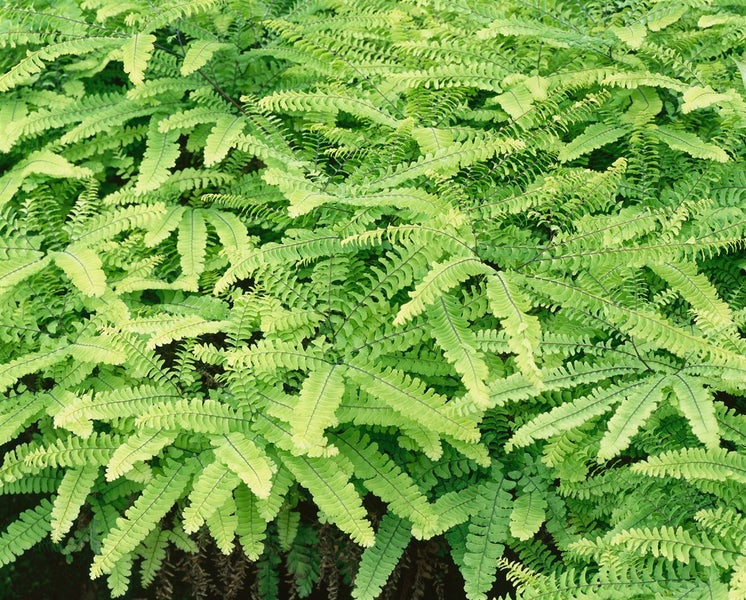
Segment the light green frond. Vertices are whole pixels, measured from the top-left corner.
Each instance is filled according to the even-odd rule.
[[[526,481],[522,481],[518,484],[525,483],[521,492],[515,500],[511,513],[509,527],[511,535],[521,540],[529,540],[535,537],[547,517],[546,512],[548,507],[546,486],[541,484],[538,478],[526,477]]]
[[[481,497],[480,499],[481,488],[475,484],[467,487],[461,490],[448,492],[437,498],[433,504],[432,510],[438,517],[437,529],[433,533],[438,535],[464,523],[470,518],[475,511],[481,508]],[[413,534],[419,538],[419,532],[413,528]]]
[[[205,166],[212,166],[221,161],[235,144],[241,135],[246,124],[242,115],[236,116],[225,116],[221,117],[217,120],[205,142],[204,151],[204,162]]]
[[[260,516],[257,499],[245,485],[239,485],[234,494],[238,524],[236,530],[242,548],[248,559],[256,561],[264,550],[264,540],[266,536],[267,521]]]
[[[219,330],[225,323],[221,321],[209,321],[197,315],[173,315],[163,314],[163,315],[132,320],[124,325],[123,330],[148,335],[147,349],[151,349],[181,339],[198,336],[207,333],[213,333]]]
[[[138,33],[129,38],[121,47],[122,58],[125,72],[127,73],[131,81],[135,86],[140,85],[144,82],[144,74],[148,63],[153,53],[156,37],[151,34],[140,34]]]
[[[183,512],[184,530],[188,533],[194,533],[201,527],[207,517],[225,502],[226,498],[232,494],[234,489],[238,486],[241,480],[238,476],[221,462],[215,461],[205,466],[195,479],[189,497],[190,504]]]
[[[537,317],[526,314],[531,307],[526,296],[515,284],[506,272],[496,272],[487,277],[487,296],[493,313],[499,318],[508,336],[508,346],[516,355],[516,362],[524,375],[530,380],[538,384],[541,380],[541,375],[535,362],[534,355],[537,351],[541,335],[541,328]]]
[[[509,491],[515,485],[502,474],[502,465],[493,462],[492,477],[480,486],[481,506],[470,519],[463,560],[462,572],[465,582],[465,591],[469,600],[483,600],[487,598],[486,594],[492,586],[496,577],[496,561],[502,555],[507,537],[512,503]]]
[[[159,223],[161,219],[168,211],[163,203],[155,202],[153,203],[123,207],[97,216],[87,220],[82,228],[70,237],[75,246],[93,246],[105,240],[109,240],[119,233],[132,229],[149,229]]]
[[[357,358],[347,363],[350,368],[344,375],[352,380],[367,392],[381,400],[401,415],[416,422],[427,422],[429,428],[442,434],[449,434],[458,439],[471,442],[479,440],[479,433],[474,427],[473,421],[469,418],[448,414],[444,397],[427,388],[421,380],[413,378],[393,368],[380,370]]]
[[[621,137],[626,133],[626,129],[612,124],[601,123],[590,125],[583,133],[561,148],[558,157],[560,161],[565,162],[571,161],[598,148],[615,141]]]
[[[34,76],[42,72],[46,68],[46,63],[54,60],[62,56],[72,55],[79,56],[96,52],[101,52],[118,45],[118,40],[114,38],[102,37],[85,37],[80,39],[69,40],[48,44],[38,50],[29,52],[27,56],[18,62],[8,71],[0,75],[0,92],[6,92],[11,89],[27,82]]]
[[[38,506],[23,511],[17,520],[13,521],[0,536],[0,566],[4,566],[12,562],[24,552],[42,540],[50,531],[50,523],[53,506],[49,499],[43,498]]]
[[[646,461],[637,463],[631,466],[632,472],[639,473],[654,477],[663,477],[667,476],[684,479],[722,481],[732,480],[746,485],[746,457],[741,453],[729,451],[723,448],[704,449],[700,448],[685,448],[680,450],[670,450],[659,455],[650,457]]]
[[[261,99],[258,104],[265,109],[302,112],[313,111],[323,112],[335,115],[340,111],[392,128],[397,128],[399,121],[370,101],[362,98],[335,91],[322,91],[316,92],[277,92]]]
[[[227,44],[210,40],[203,39],[201,40],[196,40],[190,44],[184,56],[180,71],[182,75],[187,76],[204,67],[212,58],[215,53],[221,50],[228,49],[232,46]]]
[[[468,323],[459,312],[460,307],[452,296],[445,294],[435,301],[429,313],[428,321],[438,345],[443,349],[444,355],[459,374],[474,403],[479,407],[486,408],[489,403],[489,391],[486,383],[489,379],[489,369],[481,352],[477,350],[478,343],[473,333],[468,327]]]
[[[685,563],[695,560],[705,566],[716,565],[728,569],[732,568],[739,554],[738,550],[713,539],[708,538],[703,535],[697,537],[682,527],[663,526],[659,528],[634,528],[616,534],[611,540],[611,544],[621,546],[630,551],[650,554]]]
[[[30,153],[26,159],[16,164],[5,174],[0,179],[0,207],[9,202],[20,188],[26,178],[32,175],[43,175],[53,178],[63,178],[82,179],[90,177],[94,174],[89,168],[76,166],[63,157],[48,150],[44,149]]]
[[[49,264],[51,257],[40,252],[36,251],[30,251],[22,255],[4,260],[0,265],[0,291],[4,288],[11,288],[25,279],[32,276],[41,271]]]
[[[166,548],[172,532],[164,530],[158,527],[148,535],[137,551],[143,558],[140,569],[141,582],[144,589],[152,584],[166,557]]]
[[[407,522],[389,512],[384,515],[376,533],[374,545],[366,549],[361,556],[352,591],[352,597],[356,600],[374,600],[379,597],[382,589],[392,573],[411,538],[411,534]]]
[[[67,534],[78,515],[99,474],[99,465],[88,465],[78,468],[70,469],[66,472],[58,489],[55,497],[51,514],[51,538],[53,542],[58,542]]]
[[[176,433],[160,430],[146,430],[134,434],[128,437],[125,443],[114,452],[106,467],[106,481],[112,481],[125,474],[132,468],[136,462],[149,460],[160,453],[162,449],[171,444],[176,438]]]
[[[181,220],[182,216],[187,209],[186,207],[180,205],[176,205],[168,208],[148,229],[144,238],[144,242],[147,247],[153,247],[158,245],[170,235],[173,230],[177,228]]]
[[[154,118],[151,122],[148,132],[146,150],[140,165],[134,191],[139,195],[158,189],[168,179],[180,153],[178,141],[179,136],[178,131],[170,131],[163,133],[159,131],[159,125]]]
[[[696,135],[692,133],[675,129],[668,126],[659,126],[655,131],[655,135],[672,149],[681,151],[693,157],[720,162],[726,162],[730,160],[728,154],[721,148],[714,144],[705,142]]]
[[[342,400],[345,389],[342,371],[337,365],[326,364],[314,370],[302,384],[300,393],[292,410],[289,421],[294,444],[299,454],[306,454],[310,456],[320,456],[331,450],[327,445],[324,433],[326,429],[337,424],[338,420],[335,414],[337,408]]]
[[[424,495],[412,478],[385,454],[379,450],[378,446],[365,435],[345,432],[332,437],[343,455],[353,464],[355,475],[363,480],[366,488],[387,503],[390,511],[414,524],[423,539],[429,539],[436,527],[438,517]]]
[[[630,395],[641,387],[645,383],[644,379],[594,389],[591,394],[582,396],[553,408],[549,411],[541,414],[523,425],[515,432],[506,445],[506,450],[525,446],[536,440],[548,438],[581,425],[591,419],[608,412],[613,404]]]
[[[433,263],[430,270],[424,278],[416,285],[414,290],[409,293],[411,299],[401,307],[393,321],[393,325],[403,325],[425,311],[426,307],[432,304],[444,293],[463,283],[472,276],[488,273],[492,271],[477,258],[473,256],[461,256],[439,263]]]
[[[178,400],[153,403],[141,409],[136,416],[135,423],[137,427],[160,430],[165,429],[175,432],[186,430],[197,432],[217,434],[226,434],[236,429],[241,430],[248,428],[249,421],[231,407],[216,400],[188,399],[179,398]]]
[[[210,224],[215,230],[222,245],[229,256],[236,256],[251,245],[246,227],[239,217],[229,212],[212,208],[203,211],[203,215]]]
[[[717,291],[708,278],[697,272],[696,266],[691,263],[681,263],[675,264],[668,262],[651,266],[654,272],[664,279],[691,304],[697,316],[697,320],[714,331],[725,331],[734,327],[731,308],[719,296]]]
[[[337,457],[323,458],[295,457],[280,450],[279,454],[283,462],[296,478],[298,482],[310,491],[317,506],[343,531],[350,535],[353,541],[365,547],[374,545],[375,535],[370,524],[366,519],[366,513],[360,497],[345,473],[345,469],[340,469],[336,463]]]
[[[208,516],[206,518],[206,522],[211,535],[215,539],[218,549],[225,555],[230,555],[234,546],[234,541],[238,524],[238,519],[236,513],[236,505],[232,496],[229,495],[219,507]]]
[[[193,281],[192,291],[196,291],[198,287],[197,282],[205,267],[205,255],[207,243],[207,229],[201,209],[188,209],[184,212],[179,224],[177,242],[177,250],[179,254],[182,273],[182,277],[189,281]]]
[[[148,535],[181,495],[198,466],[197,460],[193,459],[186,463],[179,463],[173,460],[167,460],[163,466],[163,471],[154,478],[130,508],[126,511],[124,516],[117,519],[115,527],[103,539],[100,552],[95,555],[91,569],[91,577],[95,578],[111,572],[119,560],[132,552]]]
[[[134,557],[133,555],[125,555],[116,562],[107,577],[107,586],[111,592],[112,598],[123,596],[129,588]]]
[[[69,347],[60,345],[44,351],[28,353],[6,364],[0,365],[0,390],[4,391],[15,383],[19,379],[25,375],[45,369],[65,359],[69,353]]]
[[[697,437],[707,448],[712,449],[718,448],[720,444],[720,429],[717,421],[715,407],[711,394],[698,379],[677,372],[668,379],[670,383],[677,407],[688,420],[693,432]]]
[[[277,470],[275,463],[266,455],[262,449],[244,435],[234,432],[215,438],[215,457],[238,475],[241,479],[258,498],[269,498],[272,484],[272,479]]]
[[[624,397],[614,415],[609,421],[607,431],[601,441],[598,456],[599,461],[609,460],[617,455],[629,445],[631,439],[663,399],[663,392],[668,378],[655,376],[649,378],[641,385]]]
[[[72,282],[83,294],[95,297],[102,296],[106,289],[106,276],[103,270],[101,260],[96,252],[83,246],[70,246],[64,250],[52,254],[53,261],[62,269]]]

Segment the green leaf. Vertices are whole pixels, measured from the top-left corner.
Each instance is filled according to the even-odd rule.
[[[112,481],[125,474],[132,468],[136,462],[149,460],[158,454],[165,447],[173,443],[176,438],[177,433],[160,430],[147,430],[131,434],[127,439],[126,442],[115,451],[106,467],[106,481]]]
[[[612,124],[604,123],[600,123],[588,126],[584,132],[563,147],[560,151],[558,157],[561,162],[569,162],[579,157],[605,145],[616,141],[626,133],[626,129]]]
[[[296,478],[298,482],[310,491],[317,506],[343,531],[349,534],[354,542],[366,547],[373,545],[375,535],[366,517],[366,511],[362,504],[362,500],[342,468],[337,464],[338,458],[323,458],[295,457],[285,452],[279,451],[280,457]]]
[[[51,540],[58,543],[70,529],[75,519],[79,513],[98,476],[99,470],[99,465],[90,465],[79,468],[68,469],[58,489],[58,494],[54,501],[51,517]]]
[[[212,129],[205,143],[204,150],[204,160],[205,166],[211,166],[221,161],[228,153],[230,149],[234,146],[241,135],[246,124],[243,116],[230,116],[220,117]]]
[[[96,297],[102,296],[106,290],[106,278],[101,260],[95,251],[81,246],[70,246],[64,250],[50,254],[57,265],[61,268],[79,290],[86,295]]]
[[[263,519],[259,512],[257,499],[245,485],[239,485],[234,494],[238,522],[236,530],[242,548],[248,560],[257,561],[264,550],[264,540],[266,536],[267,521]]]
[[[117,519],[114,527],[103,540],[100,552],[94,558],[91,570],[91,577],[96,578],[103,574],[110,573],[114,570],[118,561],[131,553],[148,535],[171,508],[181,495],[198,466],[197,460],[192,459],[185,463],[179,463],[170,459],[164,463],[162,472],[154,478],[130,508],[126,511],[124,516]]]
[[[460,375],[463,383],[475,405],[485,409],[489,404],[489,390],[486,383],[489,379],[489,371],[483,354],[476,349],[478,344],[474,335],[469,328],[467,322],[460,313],[460,307],[456,300],[449,295],[442,295],[433,305],[429,313],[429,323],[436,341],[443,350],[444,356]]]
[[[705,142],[696,135],[692,133],[675,129],[668,126],[658,126],[655,131],[655,135],[672,149],[681,151],[693,157],[720,162],[728,162],[730,159],[727,153],[720,147],[710,143]]]
[[[374,600],[378,598],[383,588],[404,552],[411,538],[411,534],[406,520],[397,517],[390,513],[386,513],[381,520],[375,539],[374,545],[366,549],[361,556],[351,596],[356,600]]]
[[[207,230],[202,211],[195,209],[188,209],[183,215],[179,224],[177,245],[183,277],[188,280],[193,282],[192,291],[196,291],[198,278],[202,273],[205,267],[205,255],[207,243]]]
[[[487,277],[487,296],[493,313],[499,318],[508,336],[508,345],[511,351],[516,354],[516,361],[522,373],[531,381],[537,384],[541,382],[541,376],[533,355],[538,351],[541,329],[538,318],[526,313],[531,308],[528,298],[512,281],[512,276],[505,272],[496,272]]]
[[[466,542],[466,549],[463,559],[462,573],[465,580],[465,589],[468,600],[485,600],[495,580],[497,569],[496,561],[502,555],[508,535],[508,529],[511,511],[511,499],[509,491],[515,484],[502,475],[502,465],[494,461],[490,479],[480,486],[481,506],[470,520]]]
[[[215,53],[221,50],[230,48],[231,46],[227,44],[210,40],[200,39],[190,43],[183,60],[180,71],[183,76],[187,76],[200,69],[207,64]]]
[[[157,120],[152,118],[148,133],[146,148],[140,167],[134,190],[139,195],[158,189],[168,179],[175,164],[180,154],[179,139],[179,131],[159,132]]]
[[[147,67],[147,64],[152,55],[157,38],[151,34],[135,34],[124,43],[121,48],[124,71],[128,74],[131,81],[134,85],[141,85],[144,81],[144,73]]]
[[[89,168],[76,166],[63,157],[46,149],[42,149],[29,154],[27,158],[16,165],[0,178],[0,207],[9,202],[20,188],[25,179],[29,176],[36,174],[54,178],[64,178],[81,179],[90,177],[94,174]]]
[[[45,498],[36,507],[28,509],[22,512],[17,520],[13,521],[0,536],[0,567],[9,564],[24,552],[42,540],[49,532],[51,527],[50,523],[53,506],[49,500]]]
[[[244,435],[234,432],[215,438],[215,457],[238,475],[258,498],[268,498],[271,490],[272,480],[277,468],[274,462],[255,444]]]
[[[201,527],[207,517],[221,506],[239,484],[241,480],[236,474],[223,463],[219,461],[213,461],[203,468],[194,481],[189,496],[190,505],[183,512],[184,527],[185,533],[194,533]]]
[[[306,454],[310,456],[320,456],[329,451],[324,434],[326,429],[339,423],[334,413],[342,400],[345,389],[342,371],[337,365],[325,364],[314,370],[302,384],[300,393],[294,405],[289,421],[294,444],[298,454]]]
[[[648,378],[641,386],[636,388],[627,396],[623,400],[614,415],[609,421],[607,431],[601,441],[598,456],[599,462],[611,459],[627,448],[631,439],[662,400],[664,387],[665,377],[652,377]]]

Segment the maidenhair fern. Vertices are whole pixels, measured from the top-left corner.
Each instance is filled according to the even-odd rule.
[[[442,535],[470,600],[483,599],[506,579],[520,598],[743,598],[746,590],[746,451],[743,250],[746,232],[744,15],[737,1],[495,2],[475,0],[164,1],[67,0],[24,2],[0,9],[0,300],[0,443],[0,494],[29,494],[35,502],[0,533],[0,564],[6,564],[48,536],[68,552],[90,545],[93,577],[106,576],[113,596],[126,594],[135,566],[143,587],[152,584],[173,547],[189,553],[210,536],[227,556],[237,548],[256,565],[256,591],[275,598],[285,569],[299,598],[308,596],[336,559],[314,551],[333,525],[363,550],[348,553],[350,594],[360,600],[385,595],[409,545]]]

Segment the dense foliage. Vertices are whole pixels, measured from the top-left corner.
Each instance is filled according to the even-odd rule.
[[[261,569],[257,594],[276,598],[279,578],[290,577],[298,598],[309,595],[324,568],[316,551],[321,523],[332,523],[365,551],[348,555],[355,599],[377,598],[411,540],[444,536],[471,600],[487,597],[498,575],[510,578],[520,598],[746,598],[746,289],[742,272],[746,216],[745,87],[746,12],[739,0],[498,1],[490,0],[33,0],[0,9],[0,388],[0,443],[4,444],[0,491],[38,499],[0,535],[0,566],[48,536],[64,553],[92,550],[91,577],[106,576],[113,596],[125,594],[135,562],[143,585],[153,582],[170,546],[196,552],[205,530],[227,555],[237,546]]]

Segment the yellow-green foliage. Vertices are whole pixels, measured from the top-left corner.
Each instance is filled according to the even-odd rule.
[[[126,593],[133,562],[141,559],[142,585],[151,584],[170,546],[197,549],[188,537],[204,528],[226,555],[237,545],[268,574],[261,588],[268,598],[277,594],[278,559],[267,548],[283,551],[298,594],[309,595],[319,575],[313,526],[329,521],[364,548],[351,594],[358,599],[378,597],[411,539],[444,534],[470,600],[486,598],[501,569],[522,598],[742,598],[746,584],[746,342],[746,289],[742,275],[746,212],[745,16],[737,1],[694,1],[286,0],[22,0],[0,8],[0,359],[0,494],[35,494],[39,501],[0,535],[0,564],[5,564],[48,535],[68,552],[89,543],[94,553],[91,576],[108,576],[113,596]],[[365,496],[377,497],[386,514],[370,514]],[[300,503],[319,507],[319,521],[300,514]]]

